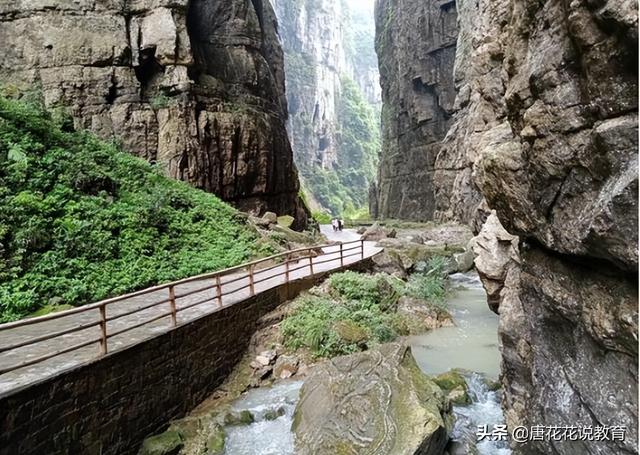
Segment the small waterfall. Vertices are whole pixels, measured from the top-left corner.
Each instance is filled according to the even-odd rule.
[[[478,455],[505,455],[512,454],[507,441],[497,441],[485,440],[478,442],[476,433],[479,425],[486,425],[490,431],[494,425],[504,424],[504,417],[500,405],[499,392],[489,390],[483,376],[477,373],[472,373],[465,377],[467,383],[469,396],[471,400],[471,404],[463,406],[454,406],[454,412],[456,420],[452,434],[452,440],[460,444],[464,447],[476,447]]]
[[[272,387],[253,389],[233,403],[232,409],[237,411],[248,410],[254,415],[255,422],[245,426],[226,426],[225,431],[226,436],[225,447],[225,455],[294,455],[294,441],[291,429],[294,412],[300,389],[303,383],[302,381],[284,381]]]

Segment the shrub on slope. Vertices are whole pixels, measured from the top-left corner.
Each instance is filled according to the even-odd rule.
[[[148,286],[230,266],[245,261],[255,253],[256,236],[235,210],[214,196],[163,176],[153,166],[83,132],[74,132],[68,119],[45,112],[36,105],[0,97],[0,322],[21,318],[52,301],[62,304],[80,305]]]

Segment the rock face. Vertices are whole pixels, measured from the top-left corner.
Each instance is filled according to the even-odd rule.
[[[434,175],[440,144],[450,126],[454,108],[455,92],[453,76],[457,34],[456,5],[454,1],[378,0],[376,4],[376,50],[378,54],[383,103],[382,114],[382,138],[383,142],[376,186],[372,191],[370,210],[375,217],[417,220],[433,220],[436,205]]]
[[[306,223],[306,213],[298,197],[298,180],[285,127],[287,111],[284,87],[283,55],[278,41],[276,20],[269,2],[237,0],[160,0],[90,1],[62,2],[46,0],[37,2],[4,2],[0,4],[0,37],[5,46],[0,61],[0,80],[12,88],[41,90],[46,105],[68,107],[78,127],[89,129],[106,138],[115,137],[132,153],[159,164],[171,176],[218,195],[242,209],[256,213],[268,210],[296,216],[299,227]]]
[[[498,228],[495,244],[504,246],[482,251],[475,264],[503,267],[502,284],[499,273],[483,277],[489,293],[499,297],[494,302],[500,314],[499,332],[503,359],[504,408],[508,425],[534,425],[627,426],[626,441],[607,442],[537,441],[515,446],[520,453],[597,454],[637,453],[637,334],[637,172],[637,10],[631,2],[610,0],[596,4],[575,0],[567,10],[561,1],[541,3],[523,0],[514,3],[505,1],[462,2],[459,54],[456,64],[464,81],[458,96],[462,110],[457,114],[456,133],[460,144],[463,140],[479,189],[508,232],[520,236],[519,256],[507,251],[510,242]]]
[[[315,210],[325,210],[337,215],[348,209],[367,207],[369,185],[375,175],[380,135],[378,117],[380,98],[376,55],[373,51],[374,25],[371,13],[339,0],[276,0],[275,5],[285,54],[287,97],[291,115],[288,126],[295,158],[310,205]]]
[[[439,455],[444,452],[452,422],[449,404],[440,388],[420,371],[408,347],[398,344],[387,344],[375,349],[348,356],[340,357],[316,366],[303,386],[295,413],[293,427],[296,437],[296,453],[301,455],[314,454],[350,454]]]
[[[459,29],[454,76],[457,89],[453,120],[437,154],[432,181],[423,176],[406,142],[396,155],[417,169],[406,184],[407,189],[419,181],[427,195],[415,198],[431,209],[435,201],[434,218],[468,220],[477,231],[491,209],[496,210],[475,242],[476,260],[494,309],[499,312],[505,411],[508,426],[531,425],[626,426],[626,441],[532,441],[514,446],[516,453],[599,454],[637,453],[637,247],[637,168],[637,4],[625,0],[536,2],[532,0],[464,0],[457,2]],[[380,0],[379,5],[391,5],[388,23],[410,24],[411,13],[428,23],[430,12],[420,13],[410,1],[394,4]],[[416,38],[415,27],[393,33],[397,42],[391,49],[408,48],[407,40]],[[383,199],[402,201],[379,181],[381,216],[386,216]],[[418,38],[426,45],[439,43],[432,36]],[[412,72],[405,72],[402,83],[411,82]],[[394,56],[383,49],[382,62]],[[379,28],[385,23],[378,7]]]

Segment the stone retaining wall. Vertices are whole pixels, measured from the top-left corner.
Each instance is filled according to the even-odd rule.
[[[227,307],[184,324],[169,332],[80,366],[76,367],[24,388],[0,396],[0,455],[33,454],[41,455],[68,454],[135,454],[144,437],[162,430],[170,420],[184,416],[220,385],[243,355],[255,330],[258,319],[281,304],[327,277],[325,273],[271,289],[241,303]],[[367,268],[370,259],[349,268]]]

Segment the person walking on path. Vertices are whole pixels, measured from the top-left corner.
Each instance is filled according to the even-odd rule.
[[[337,231],[339,227],[339,223],[337,218],[333,218],[331,221],[332,227],[333,227],[333,231],[335,232]]]
[[[338,221],[338,227],[339,231],[342,231],[344,226],[344,220],[340,218],[340,219],[336,220]]]

